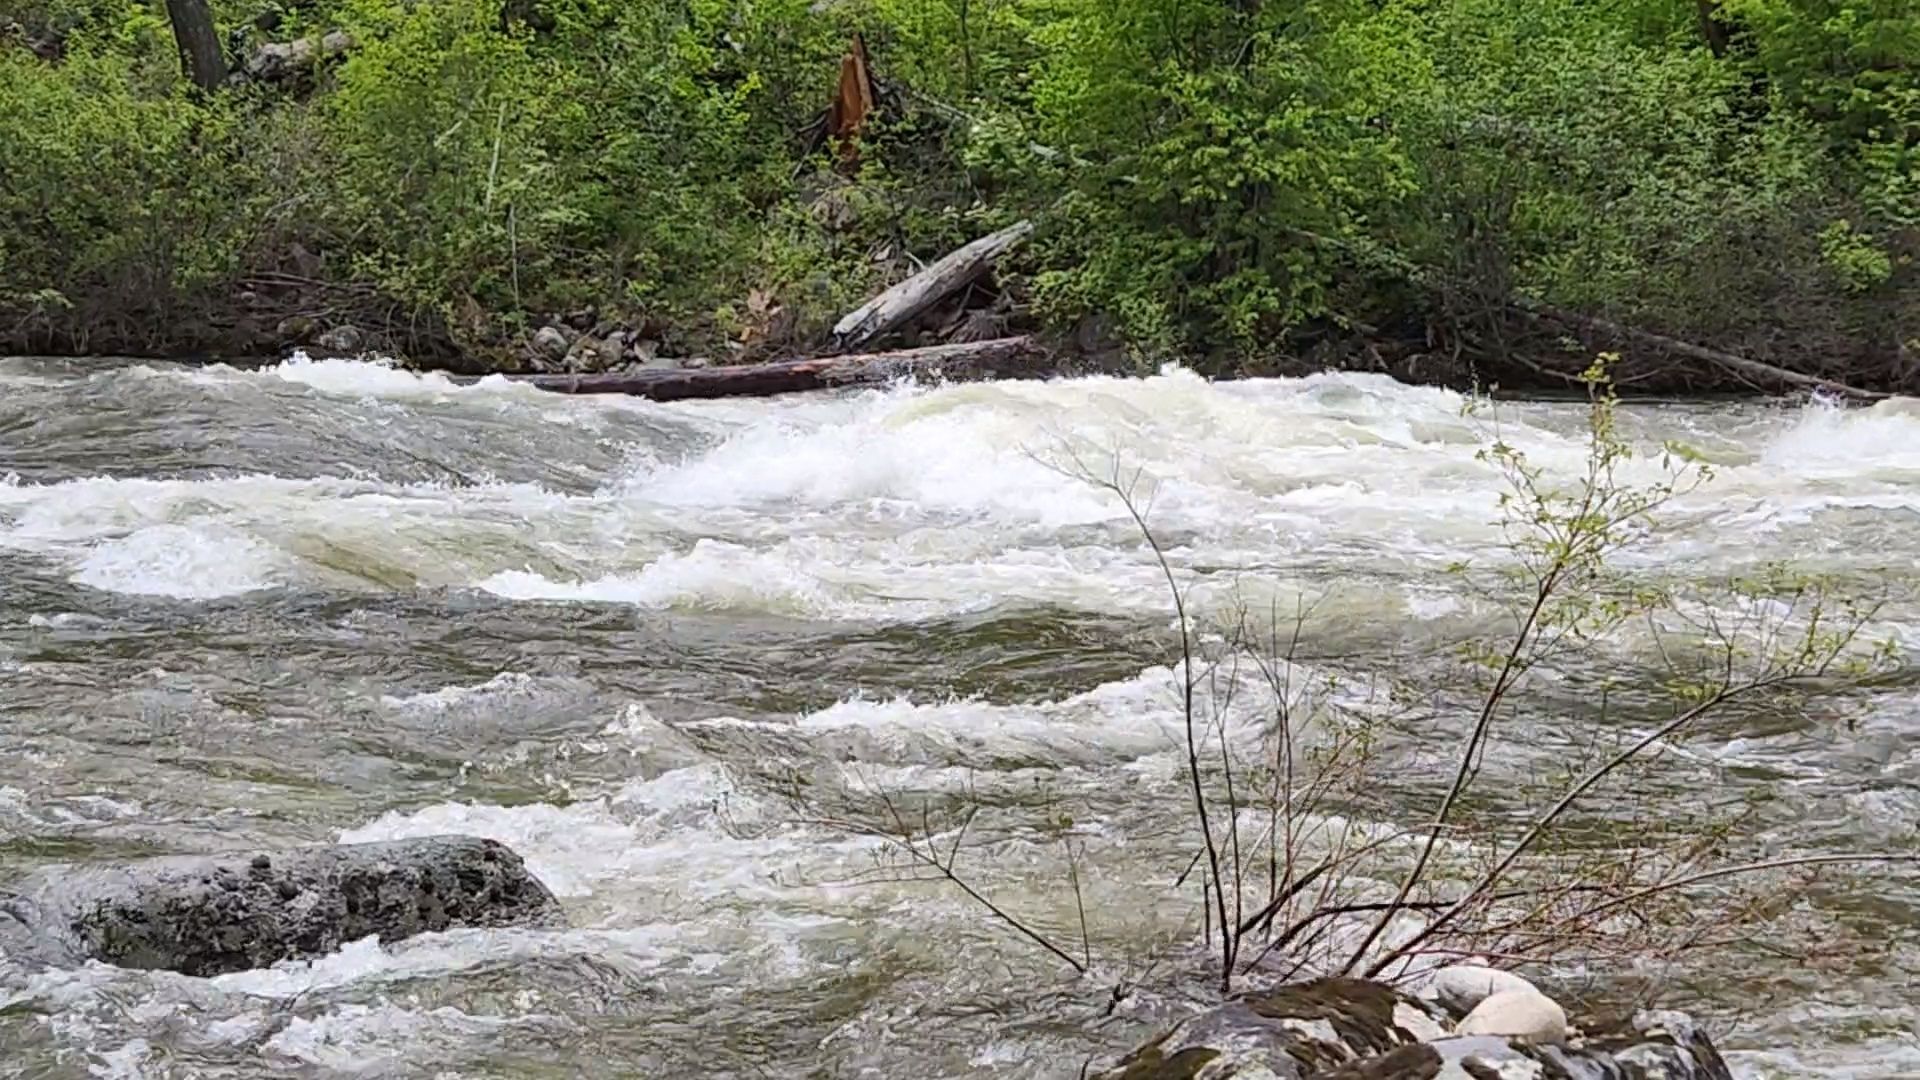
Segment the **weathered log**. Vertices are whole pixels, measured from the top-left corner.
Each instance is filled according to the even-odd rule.
[[[323,35],[313,35],[286,42],[268,42],[259,46],[240,68],[239,75],[256,82],[289,83],[305,79],[324,61],[343,55],[358,45],[352,34],[342,30],[332,30]]]
[[[834,327],[834,339],[841,349],[854,350],[906,324],[922,312],[961,287],[974,280],[1006,252],[1032,232],[1032,223],[1025,220],[964,245],[907,279],[887,289],[841,319]]]
[[[102,865],[55,866],[35,871],[0,894],[0,952],[37,965],[72,966],[92,959],[123,967],[209,976],[320,955],[372,934],[387,942],[453,927],[564,926],[559,903],[513,851],[494,841],[466,836],[434,836],[407,840],[195,856],[168,856]]]
[[[694,369],[645,369],[620,373],[515,375],[507,378],[547,391],[574,394],[625,394],[661,401],[742,396],[763,396],[844,386],[883,383],[906,377],[932,376],[1006,377],[1039,373],[1049,354],[1037,341],[1027,335],[976,342],[950,344],[887,352],[789,360],[756,365],[734,365]]]

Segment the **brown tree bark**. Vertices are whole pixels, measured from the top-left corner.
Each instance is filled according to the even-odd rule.
[[[659,401],[746,396],[766,396],[844,386],[883,383],[909,376],[1016,377],[1044,372],[1049,353],[1038,341],[1021,336],[969,343],[951,344],[888,352],[803,359],[752,365],[734,365],[695,369],[671,369],[599,374],[508,376],[542,390],[573,394],[624,394]]]
[[[228,67],[207,0],[166,0],[166,6],[181,60],[183,73],[201,90],[212,91],[218,89],[227,79]]]

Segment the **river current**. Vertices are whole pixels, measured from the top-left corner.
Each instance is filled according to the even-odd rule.
[[[667,404],[549,395],[494,379],[469,386],[367,363],[297,359],[259,370],[0,359],[0,879],[47,862],[471,831],[512,845],[569,909],[568,931],[455,931],[212,980],[109,968],[31,973],[0,958],[0,1076],[544,1076],[1077,1077],[1084,1061],[1126,1049],[1201,995],[1191,981],[1154,979],[1150,958],[1196,935],[1194,892],[1170,887],[1190,852],[1168,591],[1126,508],[1062,462],[1117,461],[1151,493],[1151,524],[1196,604],[1313,602],[1300,642],[1305,662],[1354,678],[1417,681],[1469,639],[1498,629],[1501,609],[1456,569],[1502,559],[1499,473],[1478,454],[1497,435],[1555,476],[1578,470],[1586,450],[1583,405],[1521,401],[1473,411],[1459,394],[1354,374],[1213,384],[1176,368],[1150,378],[884,388],[772,399]],[[1786,562],[1884,595],[1872,629],[1906,655],[1920,644],[1920,408],[1901,400],[1853,410],[1818,402],[1632,404],[1622,424],[1638,445],[1681,440],[1714,464],[1714,478],[1664,510],[1658,535],[1622,556],[1621,572],[1702,581]],[[1877,947],[1810,966],[1755,950],[1660,973],[1658,1000],[1705,1018],[1743,1078],[1920,1076],[1920,882],[1890,870],[1855,878],[1826,914]],[[1755,803],[1746,838],[1762,850],[1920,851],[1920,684],[1894,676],[1850,696],[1847,721],[1746,714],[1699,731],[1662,761],[1666,783]],[[1055,825],[1075,820],[1095,971],[1084,979],[1008,933],[950,886],[873,873],[876,841],[805,809],[876,791],[968,797],[986,807],[962,865],[1000,904],[1080,944]],[[1431,811],[1450,762],[1416,729],[1388,739],[1393,778],[1369,811],[1408,823]],[[1569,713],[1529,698],[1486,767],[1525,776],[1553,769]]]

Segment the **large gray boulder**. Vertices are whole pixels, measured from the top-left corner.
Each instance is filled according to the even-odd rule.
[[[1643,1013],[1621,1029],[1554,1042],[1529,1042],[1490,1036],[1451,1036],[1449,1017],[1436,1006],[1411,998],[1385,985],[1357,979],[1327,978],[1242,995],[1180,1023],[1098,1076],[1105,1080],[1382,1080],[1731,1080],[1731,1074],[1706,1034],[1680,1013]]]
[[[127,968],[168,970],[206,977],[329,953],[371,934],[386,942],[455,927],[562,926],[565,918],[555,898],[514,852],[493,840],[451,835],[372,843],[331,845],[199,856],[158,857],[104,865],[66,865],[43,868],[0,891],[0,951],[26,963],[65,967],[92,959]]]

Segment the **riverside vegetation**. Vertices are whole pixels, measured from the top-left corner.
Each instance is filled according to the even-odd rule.
[[[418,362],[480,370],[524,368],[541,329],[624,335],[595,366],[646,353],[748,360],[820,349],[836,316],[944,250],[1026,217],[1035,238],[960,304],[907,335],[925,339],[1037,329],[1147,365],[1175,357],[1214,374],[1350,365],[1419,378],[1572,386],[1595,347],[1618,348],[1623,389],[1736,388],[1747,376],[1673,348],[1686,344],[1872,388],[1912,389],[1920,369],[1920,9],[1909,0],[1459,0],[507,0],[212,0],[211,12],[231,78],[188,79],[159,0],[15,0],[0,10],[0,351],[247,354],[313,342],[399,351]],[[824,118],[842,58],[858,40],[872,59],[876,108],[854,148],[827,137]],[[287,71],[259,61],[267,45],[310,62]]]

